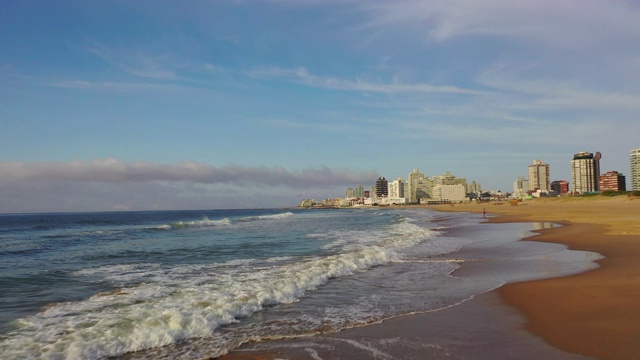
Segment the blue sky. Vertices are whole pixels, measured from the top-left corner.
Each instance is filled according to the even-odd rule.
[[[0,212],[77,211],[267,207],[294,205],[304,197],[322,198],[343,196],[346,187],[373,184],[378,176],[405,178],[414,167],[431,176],[448,172],[481,183],[485,189],[511,191],[513,181],[537,158],[550,164],[551,180],[570,179],[570,161],[574,153],[601,151],[601,170],[629,173],[629,150],[640,146],[640,2],[580,0],[519,2],[490,0],[454,1],[20,1],[0,1]]]

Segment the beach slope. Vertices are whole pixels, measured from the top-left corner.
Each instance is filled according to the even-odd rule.
[[[624,196],[611,197],[582,197],[538,199],[519,203],[516,207],[506,203],[490,203],[432,207],[441,211],[453,211],[486,212],[492,222],[514,222],[545,221],[561,223],[568,226],[543,230],[533,240],[566,244],[571,249],[593,251],[606,257],[597,263],[602,266],[597,270],[566,277],[509,284],[500,288],[498,292],[506,303],[522,311],[526,317],[526,329],[539,336],[553,346],[569,352],[602,359],[636,359],[640,350],[640,198]]]

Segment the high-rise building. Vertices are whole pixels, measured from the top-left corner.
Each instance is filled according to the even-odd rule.
[[[600,167],[599,162],[601,158],[601,153],[597,152],[594,154],[586,152],[581,152],[576,154],[571,162],[571,174],[572,178],[571,181],[573,185],[573,192],[579,194],[599,191],[599,185]]]
[[[556,180],[558,181],[553,181],[551,184],[551,190],[555,192],[560,195],[565,194],[569,192],[569,183],[565,180]]]
[[[608,191],[626,191],[626,177],[622,174],[616,171],[610,171],[605,174],[599,177],[599,187],[601,192]]]
[[[519,197],[521,197],[527,195],[529,188],[529,181],[522,176],[520,176],[514,181],[513,188],[513,192],[514,196]]]
[[[345,193],[345,198],[354,198],[355,196],[355,192],[353,188],[348,188]]]
[[[630,158],[630,177],[631,191],[640,191],[640,148],[631,150]]]
[[[390,198],[404,198],[405,196],[405,186],[406,182],[400,177],[397,178],[397,179],[393,181],[388,184],[389,189],[388,193]]]
[[[475,181],[471,181],[473,182],[467,185],[467,193],[473,194],[477,194],[481,192],[482,191],[481,186],[481,184],[475,182]]]
[[[418,181],[425,178],[424,174],[417,169],[413,169],[413,171],[408,174],[406,192],[405,196],[409,199],[409,202],[414,203],[418,202],[417,193]]]
[[[546,191],[550,191],[549,172],[549,165],[544,163],[540,160],[534,160],[533,164],[528,167],[529,178],[528,182],[529,186],[528,190],[533,191],[537,190]]]
[[[355,197],[359,198],[363,198],[365,197],[365,193],[364,189],[362,185],[358,185],[355,189],[354,193]]]
[[[375,186],[375,191],[376,197],[388,197],[389,193],[388,192],[388,181],[383,177],[381,177],[377,179]]]

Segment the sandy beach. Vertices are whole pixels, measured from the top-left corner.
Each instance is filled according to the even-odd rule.
[[[540,231],[541,235],[534,240],[567,244],[570,249],[594,251],[607,257],[599,262],[601,269],[567,277],[511,284],[497,290],[506,303],[522,311],[527,318],[525,329],[543,338],[551,345],[569,352],[604,359],[636,359],[640,350],[640,263],[640,198],[620,196],[611,198],[599,197],[586,197],[538,199],[520,203],[516,206],[495,203],[443,206],[438,210],[482,212],[484,208],[493,222],[547,221],[561,223],[569,226]]]
[[[508,203],[492,203],[428,206],[432,210],[481,213],[486,210],[487,222],[554,222],[565,226],[541,230],[531,240],[565,244],[571,249],[596,252],[606,257],[598,262],[601,268],[571,276],[509,284],[457,306],[433,313],[404,316],[378,324],[310,338],[248,344],[222,358],[227,359],[339,359],[362,358],[397,359],[437,359],[444,358],[467,359],[515,359],[526,358],[571,359],[593,358],[604,359],[635,359],[640,348],[640,219],[640,197],[585,197],[536,199],[513,206]],[[448,352],[447,344],[457,344],[458,353]],[[385,353],[377,352],[378,347],[371,345],[385,343]]]

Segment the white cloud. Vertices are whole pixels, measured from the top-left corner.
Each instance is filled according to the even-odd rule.
[[[360,79],[351,80],[334,77],[323,77],[312,75],[303,67],[288,69],[276,67],[257,69],[247,72],[248,76],[254,78],[278,78],[315,87],[330,89],[334,90],[381,93],[389,94],[396,93],[434,93],[468,95],[481,95],[485,92],[448,85],[443,86],[421,83],[387,82],[373,82]]]

